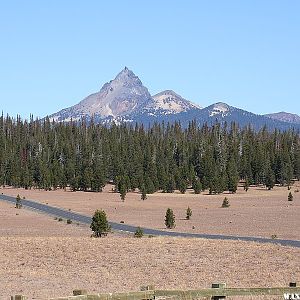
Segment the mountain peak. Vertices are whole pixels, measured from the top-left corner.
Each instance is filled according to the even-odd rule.
[[[162,91],[152,97],[155,97],[161,95],[171,95],[176,97],[180,97],[182,98],[181,96],[176,93],[172,90],[165,90],[163,91]]]
[[[218,102],[214,104],[213,105],[214,110],[219,111],[224,113],[230,110],[230,106],[227,104],[223,102]]]
[[[155,110],[160,110],[164,111],[164,114],[174,114],[188,111],[192,109],[199,109],[200,107],[190,101],[187,100],[182,97],[176,93],[172,90],[165,90],[153,96],[154,103],[152,104],[152,108]]]
[[[132,80],[139,81],[140,84],[142,84],[138,77],[138,76],[135,75],[134,72],[129,69],[125,66],[125,68],[120,72],[119,72],[115,78],[115,80],[122,81],[128,81]]]
[[[217,115],[221,115],[223,117],[227,115],[230,111],[231,107],[227,104],[223,102],[218,102],[214,104],[213,104],[210,106],[208,108],[210,112],[210,117]]]
[[[226,109],[227,110],[231,107],[226,103],[222,102],[218,102],[214,104],[213,103],[214,107],[222,109]]]
[[[115,77],[115,79],[105,83],[99,92],[90,95],[77,104],[69,108],[63,110],[51,116],[55,119],[60,120],[68,120],[72,117],[73,121],[82,117],[89,117],[93,116],[99,119],[110,118],[115,118],[129,115],[134,112],[139,111],[153,101],[150,94],[147,89],[136,75],[126,67]]]

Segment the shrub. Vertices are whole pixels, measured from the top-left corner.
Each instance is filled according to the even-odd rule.
[[[186,211],[186,219],[189,220],[190,220],[190,219],[192,215],[192,211],[190,207],[188,207]]]
[[[60,222],[64,220],[60,217],[58,220]]]
[[[277,235],[276,234],[272,234],[271,237],[271,239],[277,239]]]
[[[288,199],[288,201],[293,201],[293,196],[291,192],[289,192]]]
[[[18,209],[20,209],[22,207],[20,195],[18,194],[16,198],[16,206],[14,206]]]
[[[139,238],[143,237],[144,233],[142,229],[143,228],[138,227],[137,228],[134,234],[134,237]]]
[[[222,204],[222,208],[226,208],[230,207],[229,200],[228,201],[227,197],[225,197]]]
[[[70,219],[68,219],[67,222],[67,224],[72,224],[72,220]]]

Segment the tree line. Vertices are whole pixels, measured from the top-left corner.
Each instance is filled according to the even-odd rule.
[[[207,188],[210,193],[221,193],[227,190],[234,193],[240,180],[245,183],[245,190],[252,184],[263,184],[270,189],[276,184],[289,186],[293,180],[300,178],[300,142],[299,133],[292,130],[283,132],[277,130],[270,132],[265,128],[255,132],[251,127],[239,128],[237,123],[199,127],[192,121],[187,128],[182,128],[180,123],[168,124],[155,124],[146,129],[143,125],[122,124],[109,127],[83,121],[79,122],[59,123],[52,122],[48,119],[41,121],[31,119],[27,121],[2,115],[0,119],[0,185],[6,185],[28,189],[37,188],[48,190],[69,187],[73,190],[101,192],[107,182],[115,184],[116,190],[123,194],[130,190],[139,189],[143,195],[160,190],[169,193],[177,189],[184,193],[189,188],[193,188],[196,194]]]

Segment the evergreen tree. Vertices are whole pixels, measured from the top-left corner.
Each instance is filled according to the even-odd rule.
[[[171,229],[175,227],[175,216],[172,209],[168,208],[166,212],[165,219],[165,224],[168,229]]]
[[[228,180],[228,191],[235,193],[237,189],[238,179],[238,175],[236,163],[232,157],[229,161],[228,164],[227,168]]]
[[[149,194],[151,194],[155,192],[156,190],[156,189],[153,182],[149,176],[146,176],[145,183],[146,184],[142,184],[145,186],[145,192]]]
[[[121,200],[124,202],[125,201],[126,193],[126,188],[124,184],[123,183],[120,187],[119,191]]]
[[[92,221],[90,227],[94,233],[95,238],[96,237],[100,237],[103,235],[107,235],[107,234],[110,230],[110,226],[107,220],[107,218],[106,213],[102,210],[96,210],[92,218]]]
[[[202,189],[202,185],[200,181],[201,180],[194,180],[193,185],[193,187],[195,194],[200,194]]]
[[[248,177],[246,177],[244,186],[244,190],[247,192],[249,189],[250,185]]]
[[[183,194],[186,192],[187,188],[187,183],[185,179],[180,179],[179,186],[179,191]]]
[[[293,201],[293,196],[291,192],[289,192],[288,197],[288,201]]]
[[[265,181],[265,184],[268,189],[269,190],[270,190],[274,187],[275,183],[275,175],[270,165],[269,165],[267,169]]]
[[[206,124],[199,128],[192,121],[187,128],[182,128],[180,124],[155,124],[145,129],[143,125],[133,126],[129,124],[107,126],[97,125],[92,121],[82,120],[78,122],[60,123],[50,122],[49,118],[42,120],[21,121],[20,117],[15,118],[0,116],[0,184],[28,189],[35,188],[49,190],[60,188],[65,189],[100,192],[106,183],[113,182],[118,192],[125,187],[126,193],[144,185],[147,194],[161,190],[165,192],[172,192],[177,188],[183,193],[191,184],[196,193],[209,188],[211,194],[220,193],[227,190],[235,193],[239,180],[246,180],[245,189],[251,184],[265,184],[271,188],[275,179],[275,183],[289,186],[300,177],[300,138],[298,133],[292,130],[283,132],[269,132],[264,128],[256,132],[251,127],[239,128],[234,122],[231,126],[216,124],[210,127]]]
[[[141,190],[141,200],[146,200],[147,198],[146,190],[144,185],[142,185]]]
[[[169,193],[173,193],[175,189],[175,181],[173,176],[171,174],[170,177],[167,183],[166,192]]]

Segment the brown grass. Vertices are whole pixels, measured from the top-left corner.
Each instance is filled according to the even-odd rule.
[[[269,244],[259,244],[251,242],[156,237],[137,239],[114,234],[102,239],[91,239],[89,226],[67,225],[66,220],[59,222],[51,217],[24,209],[18,210],[11,204],[0,202],[0,299],[8,299],[9,295],[22,293],[32,299],[44,299],[72,294],[73,289],[80,288],[93,292],[137,291],[141,285],[152,284],[159,289],[193,289],[210,287],[212,282],[226,282],[229,287],[264,287],[287,286],[290,281],[300,282],[300,249]],[[163,228],[164,209],[171,206],[177,215],[177,231],[191,231],[191,226],[197,226],[194,232],[258,235],[254,233],[275,233],[280,237],[299,236],[299,193],[294,193],[294,202],[290,205],[287,201],[288,189],[278,188],[271,192],[255,189],[246,194],[241,189],[237,195],[227,195],[231,205],[228,209],[219,208],[225,195],[214,196],[202,195],[158,194],[150,195],[146,201],[139,201],[140,195],[136,193],[130,193],[123,204],[117,194],[110,193],[108,186],[104,194],[56,191],[48,192],[34,190],[30,191],[9,189],[1,190],[6,194],[16,195],[17,193],[28,198],[89,214],[97,208],[105,208],[111,220],[123,220],[128,223],[158,228]],[[181,220],[188,205],[193,209],[192,221]],[[264,296],[266,297],[236,297],[227,299],[282,299],[283,297]],[[226,225],[228,218],[234,221],[230,231]],[[289,217],[279,217],[283,210]],[[250,225],[250,230],[243,227]]]
[[[179,193],[170,194],[156,193],[148,196],[147,200],[141,202],[139,193],[128,193],[125,202],[120,201],[119,194],[111,192],[112,186],[107,186],[103,193],[77,192],[58,190],[54,191],[30,190],[5,188],[1,191],[5,194],[16,196],[18,193],[23,197],[67,209],[88,215],[92,215],[96,209],[104,209],[108,216],[109,220],[117,222],[123,221],[127,224],[159,229],[165,229],[164,220],[165,212],[168,207],[172,208],[176,216],[176,226],[175,231],[200,233],[266,237],[270,238],[273,234],[282,239],[295,239],[300,240],[300,218],[300,193],[294,193],[294,190],[299,189],[299,181],[292,188],[294,202],[288,202],[287,197],[289,192],[286,187],[275,187],[274,190],[268,191],[264,188],[251,187],[247,194],[241,187],[236,194],[208,195],[204,193],[197,195],[190,193],[183,195]],[[185,220],[186,210],[189,205],[193,212],[191,220]],[[230,208],[221,208],[222,202],[225,196],[229,199]]]
[[[106,292],[138,290],[140,285],[153,284],[160,289],[188,289],[210,287],[212,282],[226,282],[229,287],[247,287],[286,286],[292,280],[300,281],[300,253],[299,249],[266,244],[195,239],[173,238],[145,238],[141,239],[108,237],[101,239],[78,237],[69,238],[65,237],[0,237],[1,256],[0,261],[1,266],[0,273],[0,298],[5,299],[10,294],[22,293],[32,298],[43,299],[56,296],[71,295],[74,288],[84,288],[91,292]]]
[[[67,225],[65,220],[58,222],[58,220],[54,220],[54,217],[49,216],[37,213],[23,208],[19,209],[14,208],[15,205],[0,201],[0,237],[19,237],[23,236],[28,237],[53,237],[51,236],[60,237],[70,237],[89,236],[91,232],[88,226],[78,225],[76,223],[71,225]]]

